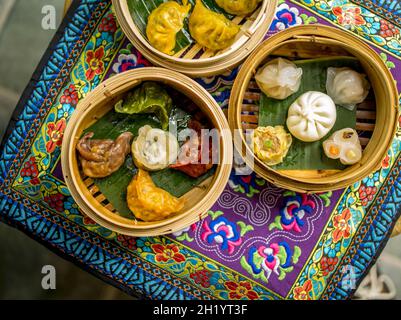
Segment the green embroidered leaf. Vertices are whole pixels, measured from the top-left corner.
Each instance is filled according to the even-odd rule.
[[[331,204],[331,198],[333,193],[331,192],[326,192],[328,193],[320,194],[319,195],[319,196],[324,202],[325,207],[329,207]]]
[[[211,220],[215,220],[220,216],[224,215],[225,214],[221,211],[220,211],[212,212],[214,211],[210,211],[208,212],[209,216],[213,219]]]
[[[258,186],[265,186],[266,182],[266,180],[257,178],[256,177],[255,181]]]
[[[292,256],[292,261],[294,264],[298,263],[299,259],[299,258],[301,255],[301,251],[300,247],[296,246],[294,248],[293,258]]]
[[[296,196],[296,192],[292,191],[285,191],[283,194],[284,197],[295,196]]]
[[[240,233],[241,237],[245,235],[247,233],[254,230],[254,229],[251,225],[247,225],[242,221],[238,221],[237,224],[240,228]]]
[[[250,187],[250,191],[247,195],[247,197],[251,198],[256,194],[260,193],[260,191],[251,186]]]
[[[188,233],[185,233],[180,236],[176,238],[178,239],[176,240],[183,241],[192,242],[195,240],[189,236]]]
[[[269,231],[272,231],[274,229],[283,230],[283,228],[281,222],[281,216],[276,216],[275,221],[272,223],[271,223],[269,227]]]
[[[303,21],[304,24],[307,25],[314,23],[317,23],[318,21],[316,17],[312,16],[308,16],[305,14],[301,14],[300,17]]]
[[[278,259],[279,257],[280,265],[284,265],[286,263],[287,257],[287,253],[284,247],[282,246],[280,246],[279,253],[277,255]]]
[[[280,281],[284,280],[284,279],[288,273],[292,272],[294,268],[292,265],[291,267],[285,268],[280,268],[280,274],[278,278]]]
[[[264,261],[264,258],[257,253],[259,252],[255,252],[253,256],[253,260],[255,264],[259,269]]]

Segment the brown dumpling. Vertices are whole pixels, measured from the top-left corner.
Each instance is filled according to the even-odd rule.
[[[115,140],[105,139],[107,140],[92,140],[94,133],[90,132],[91,133],[86,133],[78,143],[76,148],[78,150],[83,171],[86,176],[93,178],[103,178],[108,176],[117,171],[124,163],[127,156],[130,152],[131,146],[131,142],[133,138],[133,134],[129,132],[123,133]]]

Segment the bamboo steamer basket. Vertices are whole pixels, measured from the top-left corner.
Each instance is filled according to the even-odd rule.
[[[112,77],[100,85],[79,103],[68,124],[64,135],[61,158],[64,178],[71,195],[84,213],[101,225],[114,231],[132,236],[152,236],[170,233],[181,230],[204,217],[207,212],[217,200],[227,184],[231,171],[233,152],[232,139],[227,120],[219,106],[206,90],[194,81],[184,75],[166,69],[156,68],[142,68],[123,73]],[[120,216],[106,198],[96,186],[93,180],[85,176],[80,169],[77,157],[76,146],[84,131],[113,108],[115,103],[126,93],[145,81],[155,81],[160,82],[182,93],[196,103],[201,111],[220,133],[219,142],[220,162],[213,177],[210,178],[183,196],[186,203],[182,211],[168,219],[156,222],[144,222],[128,219]]]
[[[146,37],[139,29],[132,18],[128,7],[127,0],[112,0],[117,19],[123,31],[127,37],[134,45],[149,61],[155,65],[173,70],[187,75],[193,77],[206,77],[221,74],[231,70],[240,64],[263,40],[274,18],[278,0],[264,0],[258,9],[251,16],[247,17],[239,16],[234,18],[233,22],[241,26],[241,30],[236,39],[235,43],[228,48],[224,50],[217,52],[210,50],[205,50],[199,45],[195,43],[172,56],[163,53],[154,48],[148,41]]]
[[[299,192],[323,192],[341,189],[361,180],[380,168],[395,135],[399,115],[398,108],[398,94],[395,82],[390,72],[380,57],[372,48],[350,33],[334,28],[321,25],[311,25],[290,28],[268,39],[256,49],[243,65],[237,77],[232,90],[229,109],[229,121],[231,129],[236,132],[235,145],[242,155],[249,166],[253,165],[255,172],[268,181],[281,187]],[[362,160],[357,164],[340,171],[332,170],[320,171],[308,170],[302,171],[276,170],[266,165],[254,155],[246,140],[246,130],[255,129],[258,125],[258,103],[261,92],[256,83],[254,77],[258,68],[262,66],[271,55],[292,58],[310,59],[332,56],[354,56],[360,61],[368,77],[374,92],[375,99],[371,101],[367,100],[357,107],[357,122],[356,127],[364,150]]]

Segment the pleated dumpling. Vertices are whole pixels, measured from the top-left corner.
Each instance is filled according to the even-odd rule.
[[[240,27],[228,19],[223,14],[219,14],[210,10],[203,5],[202,0],[197,0],[195,7],[189,19],[189,28],[191,36],[197,41],[197,43],[206,48],[216,51],[225,49],[234,43],[236,37],[240,30]]]
[[[216,0],[216,3],[228,13],[236,15],[248,15],[255,11],[262,0]]]
[[[176,198],[166,191],[155,186],[153,181],[148,172],[139,169],[137,174],[133,179],[127,189],[127,198],[128,206],[134,214],[136,218],[140,219],[146,222],[158,221],[166,219],[178,212],[184,207],[184,200]]]
[[[327,75],[327,81],[326,88],[329,96],[333,99],[335,103],[340,105],[348,109],[353,110],[356,105],[363,102],[368,96],[371,86],[366,77],[366,75],[359,73],[349,68],[328,68]]]
[[[314,91],[303,93],[290,107],[288,113],[287,126],[292,135],[298,139],[305,142],[313,142],[321,139],[328,134],[335,124],[337,117],[337,111],[336,106],[332,99],[327,95],[323,93]]]
[[[149,17],[146,32],[149,43],[158,50],[169,55],[173,55],[176,44],[176,35],[184,26],[184,21],[188,14],[192,6],[183,0],[184,6],[174,1],[169,1],[162,4],[153,11]]]

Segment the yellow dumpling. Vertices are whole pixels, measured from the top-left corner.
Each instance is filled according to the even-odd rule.
[[[204,6],[201,0],[197,0],[195,7],[189,19],[189,28],[191,36],[197,41],[197,43],[206,48],[216,51],[225,49],[234,43],[236,37],[240,30],[240,27],[228,19],[223,14],[219,14],[210,10]]]
[[[271,166],[279,164],[283,162],[292,144],[292,136],[286,132],[283,126],[278,126],[274,127],[258,127],[253,133],[253,146],[255,155],[261,160],[268,165]]]
[[[180,211],[184,206],[184,200],[176,198],[166,191],[155,186],[155,185],[148,172],[139,169],[138,173],[131,182],[127,190],[127,200],[128,206],[134,214],[136,218],[146,222],[158,221],[163,220]]]
[[[188,14],[191,8],[190,4],[187,5],[187,1],[183,1],[184,5],[181,5],[174,1],[169,1],[162,4],[154,10],[152,12],[149,17],[146,31],[149,42],[152,46],[160,51],[169,55],[174,55],[173,51],[176,45],[176,35],[184,26],[184,21]]]
[[[228,13],[236,15],[247,15],[255,11],[262,0],[216,0],[216,3]]]

